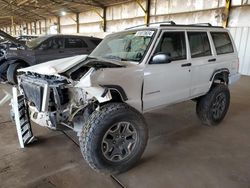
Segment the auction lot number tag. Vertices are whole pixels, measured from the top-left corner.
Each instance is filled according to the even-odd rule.
[[[136,36],[150,37],[154,34],[154,31],[146,30],[142,30],[144,31],[137,31],[135,35]]]

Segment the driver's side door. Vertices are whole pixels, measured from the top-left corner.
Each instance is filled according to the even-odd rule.
[[[179,102],[189,98],[190,96],[191,72],[191,64],[189,56],[188,43],[185,31],[166,31],[162,32],[161,36],[152,54],[152,58],[156,53],[163,53],[168,55],[171,59],[170,63],[153,64],[152,59],[146,65],[144,72],[143,102],[143,110],[145,111],[149,110],[173,103]]]
[[[67,57],[67,55],[64,51],[64,37],[53,37],[48,39],[41,44],[40,45],[35,51],[36,62],[37,64],[40,63],[46,62],[48,61],[62,58]]]

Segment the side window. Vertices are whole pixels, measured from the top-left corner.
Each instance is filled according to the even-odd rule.
[[[101,39],[90,39],[90,40],[96,47],[101,41]]]
[[[162,38],[157,46],[155,54],[161,52],[161,53],[165,53],[169,55],[171,57],[172,61],[186,59],[186,50],[185,33],[183,32],[165,32],[162,37]]]
[[[78,38],[65,38],[65,48],[87,48],[88,46],[82,39]]]
[[[193,58],[207,56],[211,55],[211,50],[208,37],[206,32],[188,32],[189,46],[190,44],[191,57]]]
[[[48,49],[62,49],[63,47],[63,38],[52,38],[47,40],[43,43],[42,44],[43,48]]]
[[[233,53],[234,51],[232,43],[230,38],[228,34],[229,33],[223,32],[211,32],[211,33],[213,40],[216,50],[216,51],[219,56],[220,54]]]

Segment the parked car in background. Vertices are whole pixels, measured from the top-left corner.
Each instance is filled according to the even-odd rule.
[[[0,76],[3,82],[7,80],[10,83],[15,84],[17,81],[17,69],[26,67],[38,64],[44,62],[52,60],[84,54],[90,54],[101,41],[102,39],[98,38],[82,36],[72,35],[48,35],[42,36],[37,38],[30,41],[25,44],[19,41],[18,40],[18,47],[14,49],[8,49],[5,55],[6,61],[0,65]],[[14,43],[17,43],[15,39]]]
[[[0,40],[0,62],[6,61],[5,56],[7,49],[13,48],[17,48],[21,46],[20,45],[19,42],[20,43],[24,44],[33,39],[37,38],[39,36],[31,35],[22,35],[16,38],[18,42],[18,43],[14,42],[11,40],[5,39],[11,37],[10,35],[7,37],[5,36],[9,34],[7,34],[2,31],[0,31],[0,36],[3,32],[5,37],[1,37]]]

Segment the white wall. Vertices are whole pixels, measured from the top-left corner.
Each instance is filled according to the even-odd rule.
[[[238,52],[240,65],[239,68],[239,72],[244,75],[250,75],[250,27],[233,27],[229,29],[235,42]]]

